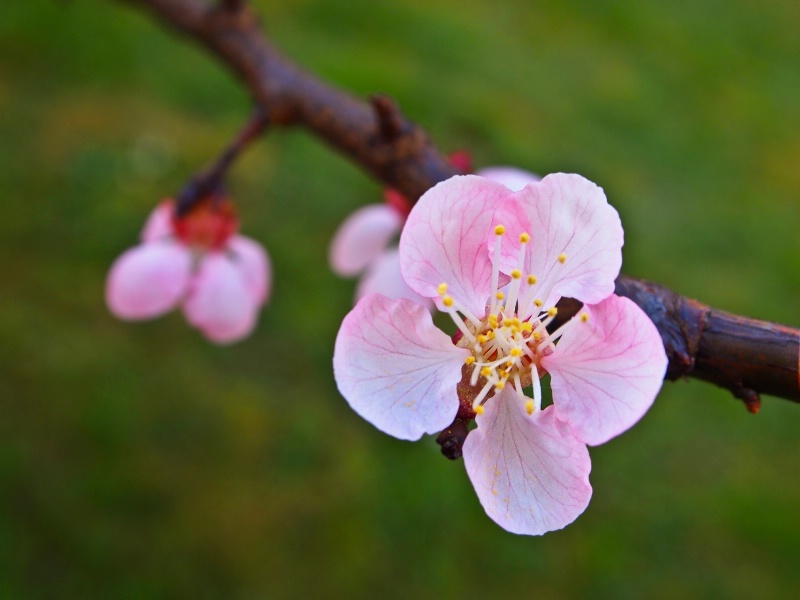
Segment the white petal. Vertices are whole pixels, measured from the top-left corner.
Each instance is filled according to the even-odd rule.
[[[529,415],[514,390],[507,388],[486,403],[484,413],[476,417],[477,428],[469,433],[463,447],[463,455],[467,471],[482,505],[489,516],[503,528],[513,533],[537,535],[562,528],[575,520],[585,509],[591,497],[591,487],[588,480],[591,464],[586,446],[571,435],[568,428],[557,420],[552,406]]]
[[[379,429],[398,438],[414,440],[426,433],[435,433],[450,425],[455,417],[459,404],[455,386],[461,378],[461,370],[469,351],[454,345],[449,337],[434,326],[429,312],[422,306],[408,300],[391,300],[379,294],[364,297],[345,318],[337,336],[333,361],[335,377],[339,390],[355,411]]]

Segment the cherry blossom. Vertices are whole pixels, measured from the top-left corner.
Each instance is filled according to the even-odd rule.
[[[146,320],[160,316],[180,305],[189,324],[201,331],[209,340],[222,344],[235,342],[249,335],[255,327],[260,309],[269,296],[271,281],[271,267],[269,258],[263,247],[254,240],[236,233],[238,224],[229,201],[214,197],[191,210],[187,216],[175,217],[173,200],[163,201],[150,215],[141,234],[141,244],[124,252],[111,266],[106,285],[106,302],[112,314],[123,320]]]
[[[466,469],[486,513],[503,528],[516,533],[536,535],[567,526],[583,512],[591,498],[589,445],[602,444],[635,424],[652,404],[666,373],[666,356],[656,327],[632,301],[614,294],[614,281],[620,271],[623,232],[617,211],[609,205],[601,188],[579,175],[553,174],[514,191],[495,181],[471,175],[451,178],[428,191],[409,214],[399,245],[399,263],[406,284],[452,318],[456,333],[451,336],[436,327],[428,311],[411,301],[370,294],[361,299],[344,320],[336,340],[333,369],[339,390],[355,411],[385,433],[410,441],[448,427],[456,416],[474,418],[476,425],[462,446]],[[584,303],[575,317],[560,323],[556,303],[566,295]],[[548,374],[554,403],[543,407],[542,379]]]
[[[385,204],[371,204],[360,208],[351,214],[340,226],[335,233],[330,246],[329,261],[333,271],[343,277],[360,277],[355,294],[356,301],[370,293],[381,293],[392,299],[406,298],[431,307],[432,302],[413,291],[401,276],[398,251],[394,241],[400,233],[411,208],[411,204],[402,194],[388,187],[384,192]],[[540,180],[538,176],[518,168],[498,166],[479,170],[475,174],[500,182],[510,189],[516,191],[523,188],[527,183]],[[466,172],[469,168],[469,158],[464,154],[451,155],[451,161]]]

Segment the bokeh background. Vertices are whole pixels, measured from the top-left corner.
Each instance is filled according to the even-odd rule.
[[[800,594],[800,407],[768,397],[757,417],[723,391],[696,381],[668,383],[650,413],[632,431],[592,451],[594,498],[584,515],[564,530],[533,539],[506,534],[484,515],[460,463],[444,460],[431,438],[414,444],[386,437],[354,414],[336,392],[330,360],[338,323],[349,308],[354,284],[335,278],[326,267],[327,244],[338,223],[356,207],[381,200],[381,185],[302,131],[275,131],[249,151],[230,175],[245,232],[269,246],[276,274],[273,299],[252,339],[224,349],[209,344],[176,313],[148,324],[114,321],[103,304],[104,277],[111,261],[135,240],[148,211],[221,149],[249,111],[248,95],[213,59],[123,3],[107,0],[4,2],[0,2],[0,593],[1,598],[641,598],[788,598]],[[539,172],[576,171],[602,184],[627,229],[624,270],[731,311],[800,327],[800,6],[793,0],[613,0],[489,1],[253,0],[272,38],[290,55],[316,73],[358,94],[387,92],[447,150],[469,149],[478,165],[511,164]]]

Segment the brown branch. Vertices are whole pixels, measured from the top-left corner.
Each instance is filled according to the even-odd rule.
[[[395,104],[385,96],[373,96],[369,103],[357,99],[315,78],[285,57],[267,41],[251,8],[244,2],[209,3],[205,0],[124,0],[149,10],[166,23],[204,45],[242,79],[264,110],[271,125],[297,125],[305,127],[335,147],[382,181],[413,199],[438,182],[457,173],[433,145],[423,130],[403,116]],[[799,358],[800,354],[800,331],[719,311],[648,282],[621,276],[617,282],[617,292],[634,300],[656,324],[662,336],[669,359],[668,378],[694,377],[712,382],[729,390],[753,412],[758,410],[761,392],[800,402]],[[562,314],[567,315],[569,302],[564,303]]]

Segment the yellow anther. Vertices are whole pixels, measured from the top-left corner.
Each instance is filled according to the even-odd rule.
[[[474,356],[468,356],[465,360],[465,364],[467,365],[471,365],[475,363],[476,360]]]
[[[492,369],[489,367],[483,367],[480,372],[480,375],[487,378],[491,376],[492,374]]]
[[[521,330],[524,332],[531,332],[532,330],[532,324],[529,322],[525,322],[521,324]]]
[[[440,283],[437,289],[438,294],[441,296],[445,294],[447,292],[448,286],[447,284],[443,282],[444,283]]]
[[[483,414],[484,410],[484,408],[481,404],[474,409],[477,416]]]
[[[505,227],[502,225],[497,225],[494,230],[495,234],[499,236],[504,235],[505,231]]]
[[[481,334],[477,336],[477,341],[481,344],[483,344],[487,342],[489,338],[488,337],[488,336],[484,334]]]
[[[490,340],[495,338],[495,334],[494,330],[491,330],[486,334],[488,339],[490,339]]]
[[[510,355],[513,357],[520,357],[523,355],[523,351],[519,348],[515,347],[510,350]]]
[[[534,304],[537,308],[541,308],[543,305],[543,301],[540,299],[538,298],[534,300]]]
[[[535,341],[537,341],[541,339],[541,333],[539,332],[534,332],[532,336]]]
[[[448,308],[453,306],[454,302],[451,296],[446,295],[442,297],[442,301],[443,305]]]
[[[489,317],[489,323],[492,328],[497,328],[498,326],[498,320],[497,315],[491,314]]]
[[[494,387],[495,387],[496,390],[501,390],[504,388],[505,384],[505,382],[501,380],[496,383]]]
[[[520,270],[516,269],[515,269],[511,271],[511,277],[514,279],[520,279],[522,275],[522,273]]]
[[[528,400],[525,406],[527,414],[530,415],[533,413],[535,406],[534,407],[534,402],[532,400]]]
[[[505,294],[501,291],[498,291],[496,295],[497,300],[501,300],[505,298]]]
[[[583,312],[580,317],[581,321],[584,322],[584,323],[589,321],[589,317],[588,313],[584,312]]]
[[[552,308],[548,309],[547,314],[550,317],[554,317],[557,315],[558,311],[559,310],[555,307],[550,307]]]
[[[538,280],[536,276],[534,275],[528,275],[527,278],[527,282],[529,285],[533,285],[537,283]]]
[[[528,243],[530,240],[530,236],[528,233],[524,232],[520,234],[519,239],[520,243]]]
[[[511,325],[515,327],[519,327],[521,324],[520,319],[516,317],[512,319],[511,324]]]
[[[508,375],[510,373],[510,368],[513,367],[514,364],[512,360],[508,360],[505,364],[505,365],[509,370],[504,370],[504,375]]]
[[[558,257],[558,261],[562,264],[564,264],[565,263],[567,259],[567,255],[565,253],[561,253]]]

